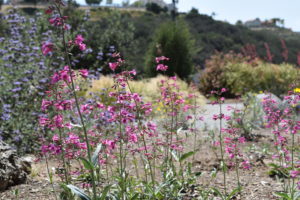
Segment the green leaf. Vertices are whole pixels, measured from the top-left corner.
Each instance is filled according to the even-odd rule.
[[[67,185],[68,188],[82,200],[91,200],[91,198],[87,195],[79,188],[73,185]]]
[[[179,162],[181,162],[185,160],[189,157],[195,154],[195,152],[193,151],[186,153],[181,156],[179,160]]]
[[[89,170],[93,170],[94,166],[93,168],[93,164],[86,159],[82,157],[79,157],[79,158],[82,162],[85,168]]]
[[[97,166],[99,163],[99,157],[98,157],[100,152],[102,149],[102,143],[98,144],[98,145],[92,156],[92,159],[91,159],[94,166]]]
[[[174,159],[178,162],[179,160],[178,155],[177,157],[176,151],[172,150],[171,149],[171,153]]]
[[[132,198],[131,196],[131,200],[134,200],[138,198],[138,193],[136,193]]]
[[[271,167],[276,168],[280,168],[280,166],[274,163],[269,163],[271,164],[267,164]]]
[[[197,177],[202,175],[202,172],[196,172],[193,174]]]
[[[235,189],[227,196],[226,200],[231,200],[233,196],[237,193],[241,191],[241,187],[239,187]]]
[[[281,197],[285,200],[292,200],[288,195],[288,194],[281,192],[275,192],[275,195],[279,197]]]
[[[217,189],[216,188],[212,188],[213,192],[217,194],[217,195],[223,199],[224,199],[224,197],[222,193]]]
[[[101,196],[99,200],[105,200],[109,191],[111,187],[111,185],[107,185],[109,186],[106,186],[102,192]]]

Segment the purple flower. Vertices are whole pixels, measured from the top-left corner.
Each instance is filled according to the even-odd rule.
[[[18,92],[22,90],[22,88],[20,87],[16,88],[14,88],[10,91],[14,92]]]

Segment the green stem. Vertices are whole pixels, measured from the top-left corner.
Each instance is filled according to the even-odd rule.
[[[222,129],[222,104],[221,102],[219,103],[220,113],[219,111],[220,115],[220,125],[219,132],[220,148],[221,158],[222,166],[223,176],[223,180],[225,195],[227,195],[226,178],[226,170],[224,156],[223,146]]]
[[[63,21],[62,36],[63,42],[64,52],[69,68],[69,75],[71,80],[71,84],[73,95],[75,99],[75,104],[77,109],[78,115],[79,113],[80,120],[84,134],[85,142],[87,146],[87,149],[88,159],[91,164],[92,160],[91,151],[86,128],[81,111],[80,112],[79,102],[75,89],[75,85],[74,83],[73,76],[71,68],[71,64],[69,54],[67,47],[65,35],[64,25],[65,25]],[[98,199],[97,198],[97,193],[95,181],[94,169],[91,169],[90,172],[91,177],[92,181],[93,197],[94,200]],[[55,3],[54,4],[56,8],[61,18],[62,17],[63,17],[59,6]]]
[[[292,170],[294,170],[294,154],[295,138],[295,134],[291,133],[292,135],[292,141],[291,158]],[[294,199],[294,194],[295,180],[296,179],[292,178],[291,194],[291,199]]]
[[[47,156],[45,156],[46,166],[47,172],[49,177],[50,183],[51,184],[55,199],[56,200],[58,200],[56,195],[53,183],[52,176],[49,169],[49,165],[48,161]]]
[[[193,127],[194,136],[193,147],[194,145],[193,149],[193,153],[194,152],[192,160],[193,160],[193,164],[195,161],[196,147],[197,139],[196,124],[196,111],[197,105],[196,96],[194,96],[194,109],[193,116],[194,114],[194,119],[192,127]]]
[[[146,156],[149,166],[152,183],[153,189],[154,192],[155,183],[155,180],[153,171],[150,159]],[[139,130],[140,128],[141,123],[139,113],[140,115],[140,110],[138,106],[138,102],[135,100],[134,99],[136,110],[136,114],[138,121],[138,126]],[[145,138],[144,134],[142,134],[143,146],[144,144],[145,151],[148,156],[148,152]],[[131,94],[133,94],[133,90],[131,88],[128,80],[126,78],[127,85],[129,90]]]
[[[235,142],[235,168],[238,184],[238,188],[241,188],[240,180],[239,175],[239,163],[237,157],[237,142]]]

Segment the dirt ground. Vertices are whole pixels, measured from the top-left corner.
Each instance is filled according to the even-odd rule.
[[[271,158],[272,146],[272,139],[273,137],[270,130],[261,130],[255,133],[258,137],[255,141],[247,143],[244,148],[245,155],[250,159],[252,166],[250,170],[240,170],[240,179],[243,189],[241,193],[233,199],[248,200],[272,200],[279,199],[274,196],[274,192],[278,192],[282,190],[281,185],[278,181],[268,175],[269,168],[268,164],[272,162]],[[33,165],[32,173],[29,177],[27,183],[9,188],[7,191],[0,193],[0,200],[13,200],[17,199],[24,200],[55,200],[52,187],[47,176],[47,172],[45,162],[43,161]],[[223,174],[219,169],[214,178],[211,176],[212,172],[219,168],[219,162],[215,155],[217,155],[211,147],[208,133],[202,132],[202,136],[199,140],[199,150],[193,163],[193,171],[202,173],[202,175],[197,179],[196,192],[185,199],[197,199],[192,196],[197,196],[197,190],[203,189],[206,190],[213,187],[218,188],[223,188]],[[232,191],[237,185],[235,170],[228,169],[227,176],[228,191]],[[191,139],[187,141],[187,146],[192,146],[193,143],[192,136]],[[58,194],[59,186],[55,184],[55,193]],[[53,159],[50,163],[50,171],[55,162]],[[218,200],[218,198],[212,198],[210,199]],[[297,139],[299,142],[299,135]],[[270,152],[269,154],[265,152]]]

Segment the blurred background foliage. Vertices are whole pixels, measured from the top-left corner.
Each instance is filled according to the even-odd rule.
[[[235,97],[243,95],[249,92],[257,92],[267,90],[277,95],[281,95],[291,89],[295,79],[299,76],[299,67],[300,35],[279,27],[273,30],[251,30],[238,23],[234,25],[224,22],[214,20],[212,16],[204,15],[193,9],[187,13],[179,13],[174,22],[170,13],[163,8],[159,8],[155,5],[148,5],[146,11],[94,7],[89,11],[71,2],[64,11],[64,15],[69,16],[68,21],[70,25],[70,40],[78,34],[82,34],[85,39],[88,49],[81,53],[77,48],[72,49],[72,67],[76,69],[87,68],[97,77],[101,74],[103,79],[93,81],[81,92],[81,96],[89,98],[91,93],[98,93],[102,101],[106,101],[105,97],[108,91],[102,88],[103,82],[111,83],[110,72],[108,62],[114,61],[111,55],[119,51],[122,58],[126,60],[124,68],[137,70],[137,80],[133,83],[135,89],[151,101],[157,96],[155,86],[162,77],[152,78],[157,75],[154,57],[164,55],[171,59],[165,63],[170,67],[164,75],[178,75],[182,80],[182,91],[188,90],[188,84],[193,81],[204,95],[209,94],[211,90],[217,90],[224,87],[228,88],[227,97]],[[41,113],[39,103],[32,104],[32,102],[40,102],[43,97],[51,71],[63,67],[65,63],[63,57],[55,52],[47,58],[41,55],[40,47],[43,41],[52,41],[58,49],[63,47],[58,42],[58,34],[48,23],[43,9],[35,7],[31,9],[2,10],[0,21],[0,110],[1,114],[0,123],[0,137],[19,148],[23,152],[31,151],[36,147],[31,143],[38,138],[37,119]],[[288,50],[287,55],[282,54]]]
[[[279,96],[290,90],[292,84],[294,84],[300,74],[299,68],[287,63],[275,64],[270,63],[257,59],[252,61],[250,57],[246,57],[241,54],[231,53],[218,53],[212,56],[206,62],[206,67],[201,74],[199,88],[204,94],[209,94],[213,90],[217,90],[223,87],[229,89],[225,96],[234,97],[243,95],[250,92],[255,93],[267,91]]]
[[[87,44],[93,51],[91,56],[77,65],[78,68],[86,67],[95,68],[106,63],[104,62],[99,63],[97,58],[99,52],[103,53],[104,61],[107,53],[109,54],[113,45],[115,51],[121,52],[122,55],[132,67],[143,73],[145,68],[143,67],[151,53],[150,49],[153,47],[153,43],[157,38],[156,34],[161,25],[172,21],[170,13],[163,11],[158,11],[148,8],[148,11],[128,10],[116,10],[102,7],[96,8],[92,8],[88,18],[85,17],[86,14],[84,9],[76,9],[76,7],[70,7],[65,10],[65,15],[69,16],[69,23],[72,27],[71,31],[85,31],[85,35]],[[189,13],[180,13],[178,18],[180,22],[178,26],[184,23],[195,44],[191,58],[193,66],[197,70],[205,68],[205,60],[211,57],[216,52],[227,52],[232,51],[247,54],[247,46],[252,45],[255,49],[257,56],[263,59],[267,59],[267,54],[265,44],[268,45],[273,56],[272,63],[278,64],[283,62],[287,62],[293,64],[297,64],[297,57],[300,47],[300,35],[279,27],[273,30],[258,30],[254,31],[238,23],[234,25],[221,21],[214,20],[212,16],[201,14],[196,9],[192,9]],[[283,50],[282,43],[283,38],[288,50],[288,56],[287,61],[282,55]],[[5,27],[5,23],[0,23],[1,29],[0,34],[4,34]],[[189,43],[189,39],[184,41]]]

